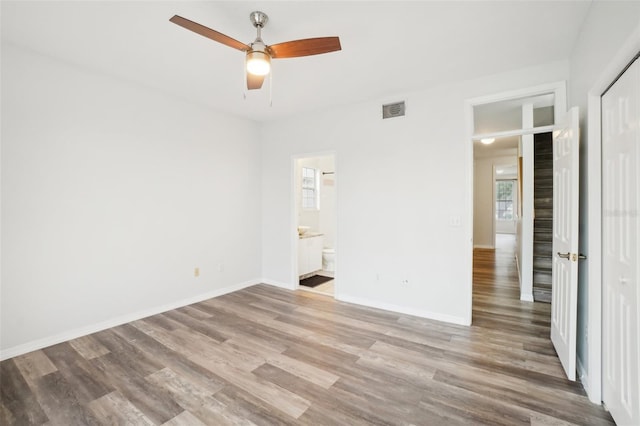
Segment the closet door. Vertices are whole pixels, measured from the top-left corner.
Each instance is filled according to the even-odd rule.
[[[602,97],[602,173],[603,226],[602,230],[603,276],[603,400],[618,425],[640,425],[640,394],[639,390],[640,374],[640,316],[637,311],[640,301],[639,281],[640,271],[640,67],[640,61],[636,60],[608,91]]]

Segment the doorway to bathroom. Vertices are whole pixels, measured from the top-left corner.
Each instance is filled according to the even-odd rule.
[[[336,274],[336,232],[337,208],[335,158],[335,154],[326,154],[300,157],[295,158],[293,164],[294,186],[293,184],[295,211],[294,218],[297,231],[295,256],[294,263],[298,284],[297,289],[335,296]]]

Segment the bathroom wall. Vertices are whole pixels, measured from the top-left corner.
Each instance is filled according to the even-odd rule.
[[[302,168],[307,167],[317,169],[319,168],[319,159],[316,157],[312,158],[304,158],[296,161],[295,180],[296,183],[295,192],[298,216],[298,226],[309,226],[312,231],[319,231],[320,216],[318,210],[306,210],[302,208],[301,183],[302,185]]]
[[[333,156],[324,156],[322,157],[315,157],[303,158],[296,161],[295,174],[295,178],[296,186],[295,193],[298,216],[298,225],[304,226],[308,226],[314,231],[320,232],[324,234],[324,247],[335,247],[336,219],[336,208],[335,175],[331,174],[322,176],[322,172],[334,172],[335,166],[335,161]],[[303,167],[308,167],[320,170],[320,193],[319,210],[305,210],[302,208],[301,191],[301,176]]]
[[[336,174],[321,175],[320,182],[321,182],[320,199],[319,226],[319,231],[324,234],[324,247],[335,248],[336,230]],[[320,168],[321,172],[335,172],[335,161],[333,156],[320,158]]]

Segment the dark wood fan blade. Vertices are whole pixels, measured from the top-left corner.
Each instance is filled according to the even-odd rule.
[[[202,25],[177,15],[175,15],[169,20],[172,22],[189,30],[215,41],[236,49],[243,51],[247,51],[251,48],[243,43],[221,33]]]
[[[341,50],[341,47],[339,37],[323,37],[319,38],[312,38],[285,42],[269,46],[268,50],[273,58],[289,58],[307,56],[332,52]]]
[[[247,88],[250,90],[260,89],[262,87],[264,80],[265,76],[259,76],[248,73],[247,74]]]

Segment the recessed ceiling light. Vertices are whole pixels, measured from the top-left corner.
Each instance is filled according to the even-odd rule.
[[[495,138],[484,138],[480,140],[481,142],[482,143],[486,145],[492,144],[495,140]]]

